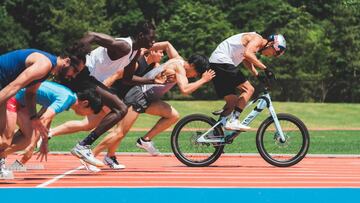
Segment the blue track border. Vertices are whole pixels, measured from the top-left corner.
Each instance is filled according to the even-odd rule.
[[[299,203],[307,203],[311,202],[322,203],[328,203],[337,202],[341,203],[348,202],[359,202],[360,188],[46,188],[42,189],[32,188],[1,188],[0,193],[2,202],[20,202],[24,203],[31,202],[45,202],[49,203],[68,202],[70,203],[75,202],[100,202],[132,203],[137,202],[148,203],[152,202],[161,203],[190,203],[194,202],[199,203],[210,203],[214,202],[219,203],[239,202],[244,203],[273,203]]]

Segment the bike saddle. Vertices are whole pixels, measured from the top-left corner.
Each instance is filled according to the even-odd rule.
[[[211,113],[216,116],[221,115],[221,114],[224,110],[225,109],[222,109],[214,111]]]

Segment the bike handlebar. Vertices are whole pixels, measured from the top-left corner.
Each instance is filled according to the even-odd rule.
[[[270,69],[269,70],[268,68],[264,70],[263,74],[258,73],[260,74],[257,77],[259,81],[265,85],[265,90],[267,90],[271,88],[271,83],[277,80],[276,79],[274,72]]]

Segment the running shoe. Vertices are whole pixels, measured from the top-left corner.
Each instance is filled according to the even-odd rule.
[[[10,179],[14,179],[14,176],[12,171],[4,169],[0,169],[0,179],[4,179],[6,180]]]
[[[136,146],[145,150],[151,154],[153,156],[158,156],[160,153],[158,149],[156,148],[151,140],[147,141],[143,140],[143,138],[139,138],[137,141]]]
[[[0,169],[5,169],[6,167],[5,162],[5,158],[0,158]]]
[[[7,168],[8,170],[17,171],[27,171],[27,167],[20,162],[21,161],[15,160],[14,163]]]
[[[250,127],[248,126],[243,125],[238,119],[228,119],[224,127],[227,130],[231,130],[246,131],[250,129]]]
[[[14,179],[14,176],[12,171],[6,169],[5,162],[5,158],[0,158],[0,179]]]
[[[101,161],[95,158],[91,150],[89,145],[85,146],[83,146],[79,144],[77,144],[71,151],[72,155],[73,155],[84,161],[89,164],[99,167],[103,167],[104,165]]]
[[[88,164],[84,161],[81,159],[79,159],[80,163],[84,166],[87,171],[94,173],[100,172],[102,170],[97,167],[89,164]]]
[[[125,167],[125,165],[119,163],[117,160],[116,156],[108,157],[110,156],[105,156],[103,162],[108,166],[113,169],[124,169]]]

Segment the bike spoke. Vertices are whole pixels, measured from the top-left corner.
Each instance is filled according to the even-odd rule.
[[[193,165],[193,166],[205,164],[213,159],[216,155],[217,158],[221,153],[223,146],[218,143],[204,142],[199,142],[198,138],[208,131],[206,135],[206,139],[214,139],[218,140],[223,137],[222,132],[221,133],[217,127],[210,131],[208,130],[212,128],[213,123],[208,120],[195,119],[184,123],[177,131],[176,138],[176,142],[174,146],[179,159],[183,160],[182,162],[188,165]]]
[[[307,150],[308,144],[308,136],[306,128],[304,128],[302,122],[292,116],[284,115],[279,118],[279,122],[282,129],[285,140],[284,142],[280,137],[280,134],[277,130],[273,121],[268,123],[263,130],[261,139],[262,145],[261,149],[264,153],[265,159],[271,163],[280,166],[287,166],[292,165],[296,163],[303,158]]]

